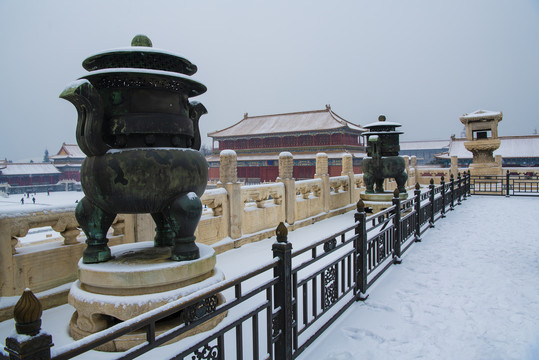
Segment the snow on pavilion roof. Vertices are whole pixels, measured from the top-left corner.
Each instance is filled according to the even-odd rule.
[[[302,112],[269,115],[255,116],[249,117],[246,113],[244,118],[236,124],[224,129],[209,133],[208,136],[216,138],[221,138],[241,136],[251,136],[281,133],[295,133],[319,131],[338,129],[345,127],[357,131],[365,131],[367,130],[342,118],[333,112],[328,105],[326,109]]]
[[[2,164],[6,167],[0,169],[0,175],[10,175],[12,176],[17,175],[32,175],[55,174],[60,174],[60,172],[53,164],[49,163],[9,163],[7,164]]]
[[[459,118],[462,120],[472,120],[487,119],[491,118],[501,120],[503,116],[503,113],[498,111],[494,111],[484,110],[479,109],[471,113],[464,114]]]
[[[78,145],[74,144],[69,144],[63,143],[61,148],[57,154],[49,157],[52,159],[59,159],[68,157],[73,158],[85,158],[86,156],[79,147]]]
[[[539,135],[530,135],[526,136],[516,136],[498,137],[501,141],[500,147],[494,151],[493,155],[500,155],[504,158],[508,158],[539,157]],[[456,156],[461,159],[472,159],[473,157],[472,153],[465,148],[463,143],[467,141],[466,139],[456,139],[451,141],[448,153],[436,156],[439,158],[449,158],[453,156]]]

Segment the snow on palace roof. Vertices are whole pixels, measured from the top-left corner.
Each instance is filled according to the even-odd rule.
[[[530,135],[526,136],[514,136],[498,137],[501,141],[500,147],[494,151],[493,155],[500,155],[504,158],[518,158],[539,157],[539,135]],[[473,158],[472,153],[465,148],[463,143],[467,141],[466,139],[456,139],[450,142],[449,152],[435,157],[441,158],[449,158],[456,155],[459,159]]]
[[[78,145],[74,144],[69,144],[63,143],[61,148],[56,155],[50,156],[51,159],[59,159],[68,157],[73,158],[85,158],[86,156],[81,150]]]
[[[346,120],[334,113],[329,105],[326,105],[326,109],[310,111],[269,115],[256,116],[250,117],[246,114],[244,118],[236,124],[224,129],[209,133],[208,136],[216,138],[222,138],[240,136],[251,136],[272,134],[279,133],[287,133],[310,132],[314,131],[338,129],[345,127],[354,130],[363,132],[365,129]]]
[[[23,175],[32,175],[55,174],[60,174],[60,172],[53,164],[49,163],[9,163],[5,164],[5,168],[0,169],[0,175],[10,176]]]

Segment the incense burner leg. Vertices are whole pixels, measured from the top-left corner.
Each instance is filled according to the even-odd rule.
[[[109,247],[107,246],[108,240],[106,236],[108,231],[114,220],[117,215],[106,212],[91,202],[87,197],[83,197],[76,207],[75,212],[76,218],[85,234],[87,238],[86,242],[88,246],[83,253],[83,263],[96,263],[109,261],[111,257],[111,253]]]
[[[156,234],[154,240],[154,245],[157,247],[164,247],[173,246],[174,242],[174,238],[175,234],[163,213],[152,213],[151,215],[154,220],[156,224]]]
[[[364,171],[363,180],[366,188],[365,192],[369,194],[372,193],[374,193],[374,178],[372,175],[365,172]]]
[[[377,193],[384,193],[383,182],[384,184],[384,179],[383,177],[381,178],[379,177],[375,179],[376,186],[375,191]]]
[[[403,171],[401,173],[394,177],[397,184],[399,192],[400,193],[406,193],[406,190],[405,185],[408,178],[407,172]]]
[[[195,238],[194,234],[202,213],[202,204],[198,196],[195,193],[191,192],[175,199],[163,212],[164,215],[175,234],[171,259],[177,261],[182,261],[198,259],[200,255],[199,249],[195,243]]]

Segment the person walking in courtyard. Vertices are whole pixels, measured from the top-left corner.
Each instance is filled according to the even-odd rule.
[[[21,201],[21,204],[24,205],[24,196],[23,196],[20,201]]]
[[[32,198],[33,203],[34,205],[36,200],[35,197]]]

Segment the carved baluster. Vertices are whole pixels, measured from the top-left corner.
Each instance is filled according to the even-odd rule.
[[[81,231],[78,228],[79,225],[74,216],[62,216],[56,223],[51,226],[53,230],[60,233],[64,239],[64,245],[70,245],[78,243],[77,238]]]

